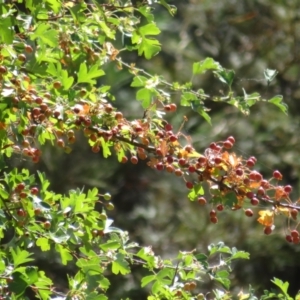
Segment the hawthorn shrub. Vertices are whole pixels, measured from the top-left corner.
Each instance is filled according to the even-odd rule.
[[[67,1],[49,0],[45,1],[9,1],[1,4],[0,33],[0,147],[1,151],[0,222],[1,251],[0,268],[0,299],[108,299],[106,291],[114,288],[107,277],[111,274],[125,277],[136,265],[144,267],[145,274],[140,281],[141,289],[146,289],[149,300],[161,299],[257,299],[253,289],[232,296],[230,286],[231,263],[236,259],[249,259],[249,254],[227,246],[222,242],[210,245],[206,254],[195,251],[180,251],[176,257],[165,259],[154,253],[151,246],[142,246],[130,240],[130,235],[125,230],[114,227],[108,212],[114,208],[110,194],[95,188],[86,191],[77,189],[63,195],[52,192],[45,173],[31,174],[27,168],[7,168],[7,160],[18,156],[38,165],[43,154],[42,146],[46,144],[63,149],[66,154],[72,155],[72,145],[77,142],[78,133],[82,132],[91,151],[106,159],[113,154],[120,163],[138,164],[139,160],[145,160],[150,168],[179,177],[185,182],[188,198],[196,206],[211,205],[209,216],[211,223],[218,223],[219,212],[226,209],[231,211],[244,210],[245,217],[254,218],[257,213],[253,208],[259,206],[257,220],[267,236],[274,230],[274,218],[281,217],[288,219],[286,241],[297,245],[300,241],[296,218],[300,207],[290,197],[291,185],[281,185],[282,174],[276,169],[269,180],[255,169],[256,157],[240,157],[234,151],[235,138],[231,135],[225,140],[212,142],[202,154],[194,148],[191,138],[181,131],[188,119],[184,118],[180,129],[176,132],[166,117],[182,107],[189,107],[207,122],[211,122],[206,103],[210,101],[222,102],[235,107],[243,114],[249,114],[251,106],[260,101],[276,106],[285,114],[288,110],[279,95],[266,99],[256,92],[239,95],[232,88],[235,72],[227,69],[210,57],[193,64],[191,71],[192,78],[211,72],[227,91],[216,95],[209,95],[203,90],[194,90],[192,83],[169,82],[159,75],[153,75],[134,64],[123,60],[122,54],[130,52],[150,60],[160,52],[161,45],[157,38],[160,30],[155,22],[155,9],[160,5],[173,16],[177,9],[163,0],[135,2],[125,1]],[[104,79],[109,67],[131,73],[131,87],[144,111],[142,118],[129,120],[114,105],[114,96]],[[72,265],[74,270],[68,274],[68,288],[54,285],[53,277],[37,265],[35,259],[37,251],[59,254],[62,269]],[[291,299],[287,291],[288,283],[274,277],[272,281],[278,288],[279,293],[266,291],[260,299]],[[218,283],[209,294],[203,292],[201,286],[206,279]],[[264,73],[266,82],[270,83],[276,77],[277,71],[268,69]],[[173,94],[181,100],[175,104]]]

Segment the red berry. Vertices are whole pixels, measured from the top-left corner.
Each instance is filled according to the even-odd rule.
[[[23,54],[19,54],[17,58],[18,58],[19,61],[24,62],[26,61],[26,56]]]
[[[175,175],[179,177],[183,175],[183,174],[182,170],[178,169],[177,169],[174,171]]]
[[[166,168],[167,172],[172,173],[174,172],[174,167],[172,165],[168,164],[167,163]]]
[[[215,210],[211,210],[209,214],[210,214],[210,217],[216,216],[216,211]]]
[[[94,153],[98,153],[100,150],[100,146],[96,144],[96,146],[95,144],[92,148],[92,152]]]
[[[282,180],[282,174],[277,170],[273,172],[273,177],[278,180]]]
[[[56,110],[56,111],[53,112],[53,116],[56,118],[59,118],[60,114],[60,112]]]
[[[22,192],[19,194],[20,198],[24,199],[27,198],[27,193],[26,192]]]
[[[162,152],[161,148],[157,148],[156,150],[156,154],[159,156],[163,156],[163,152]]]
[[[261,182],[261,186],[266,189],[270,187],[270,183],[266,180],[262,180]]]
[[[159,162],[158,164],[157,162],[156,169],[160,171],[164,169],[164,166],[162,162]]]
[[[182,158],[180,158],[178,162],[179,162],[179,165],[184,166],[186,163],[186,159]]]
[[[105,112],[109,114],[110,113],[112,112],[113,108],[111,104],[107,104],[105,107]]]
[[[295,220],[297,219],[298,211],[297,209],[293,209],[289,212],[291,213],[291,217]]]
[[[172,156],[168,156],[167,158],[167,162],[170,164],[173,163],[174,160]]]
[[[249,168],[250,166],[250,168],[254,166],[255,165],[255,161],[250,158],[249,158],[246,163]]]
[[[266,195],[265,194],[265,191],[263,187],[259,187],[257,191],[257,195],[262,196]]]
[[[191,165],[190,165],[188,169],[188,170],[190,173],[194,173],[196,170],[195,166]]]
[[[252,199],[254,197],[254,193],[252,192],[247,192],[246,195],[247,198]]]
[[[175,103],[171,103],[170,106],[170,110],[171,112],[175,112],[177,109],[177,105]]]
[[[25,183],[20,183],[16,186],[15,190],[18,192],[20,192],[20,191],[24,190],[25,187]]]
[[[45,221],[43,224],[43,225],[45,229],[49,229],[51,226],[51,222],[49,221]]]
[[[135,131],[138,132],[144,131],[143,130],[143,128],[139,125],[138,125],[135,127]]]
[[[90,118],[86,118],[84,121],[84,125],[87,127],[91,126],[92,121],[91,120]],[[59,113],[57,117],[57,111],[56,114],[54,112],[54,117],[55,115],[57,119],[59,117],[60,113],[58,112]]]
[[[167,112],[171,111],[170,105],[165,105],[164,108],[165,111]]]
[[[233,144],[228,140],[223,143],[224,148],[229,149],[231,149],[233,146]]]
[[[194,185],[193,184],[193,183],[188,181],[187,183],[186,181],[186,186],[188,189],[192,189]]]
[[[61,86],[61,82],[57,81],[53,83],[53,88],[56,89],[60,89],[62,85]]]
[[[119,121],[123,119],[123,114],[120,112],[116,112],[115,117],[115,119]]]
[[[234,144],[235,142],[235,138],[233,136],[230,136],[226,139],[230,142],[232,143],[230,144]]]
[[[34,214],[37,216],[41,214],[42,212],[40,208],[35,208],[34,210]]]
[[[164,129],[167,131],[171,131],[173,128],[171,124],[165,124]]]
[[[4,66],[0,66],[0,74],[5,74],[7,72],[7,68]]]
[[[171,142],[176,142],[178,140],[177,136],[173,135],[171,135],[169,139]]]
[[[29,53],[29,54],[33,52],[33,48],[29,45],[25,45],[25,49],[24,47],[25,52]]]
[[[219,165],[218,164],[222,163],[222,161],[223,161],[221,157],[215,157],[215,159],[214,160],[215,164]]]
[[[212,216],[211,218],[210,216],[210,221],[215,224],[218,223],[218,218],[216,216]]]
[[[218,204],[216,207],[218,211],[223,211],[224,210],[224,206],[222,204]]]
[[[63,148],[65,145],[64,140],[63,139],[59,139],[58,138],[57,143],[58,146]]]
[[[31,112],[33,116],[37,116],[41,113],[41,109],[37,107],[33,108]]]
[[[25,215],[25,211],[22,209],[18,209],[17,211],[17,215],[20,217],[24,217]]]
[[[258,172],[256,172],[255,177],[256,182],[257,181],[261,181],[263,179],[262,175]]]
[[[250,200],[252,201],[250,201],[253,206],[255,206],[259,204],[259,199],[258,199],[255,197]]]
[[[289,194],[292,190],[292,187],[289,185],[288,185],[284,187],[284,191]]]
[[[137,164],[138,162],[138,158],[136,156],[132,156],[130,160],[132,164]]]
[[[270,226],[266,226],[264,229],[264,234],[268,235],[272,233],[272,227]]]
[[[190,145],[186,145],[184,148],[185,151],[189,153],[191,153],[193,151],[193,147]]]
[[[296,230],[292,230],[291,233],[290,233],[293,238],[299,237],[299,232]]]
[[[125,155],[124,157],[121,158],[121,163],[127,163],[128,159]]]
[[[249,185],[250,183],[250,179],[249,178],[245,178],[243,181],[243,182],[245,185]]]
[[[78,107],[74,107],[73,109],[74,113],[78,114],[79,112],[80,114],[80,108]]]
[[[199,164],[203,165],[206,164],[207,160],[206,157],[202,156],[198,158],[198,160]]]
[[[210,149],[215,150],[217,146],[215,142],[212,142],[209,146]]]
[[[208,202],[207,201],[204,197],[198,197],[198,199],[197,200],[200,205],[204,205]]]
[[[236,175],[241,176],[243,175],[243,170],[241,168],[237,168],[239,169],[236,169]]]
[[[252,217],[253,215],[253,211],[250,209],[246,209],[245,211],[245,215],[249,217]]]
[[[261,177],[260,173],[256,172],[258,171],[253,171],[249,174],[249,178],[254,181],[259,181],[259,180]]]
[[[292,243],[293,241],[293,239],[291,235],[286,235],[286,237],[285,238],[287,242]]]
[[[30,191],[32,195],[37,195],[39,191],[40,190],[36,187],[32,187]]]
[[[32,157],[32,162],[34,163],[38,163],[40,159],[40,157],[39,156],[36,156]]]
[[[293,240],[294,245],[295,244],[299,244],[300,242],[300,237],[294,237],[296,238],[292,238]]]

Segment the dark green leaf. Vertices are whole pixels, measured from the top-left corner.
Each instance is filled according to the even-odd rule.
[[[220,81],[226,84],[230,87],[231,87],[235,74],[236,73],[232,70],[222,69],[223,70],[213,72],[216,74]]]
[[[10,291],[16,294],[16,296],[20,296],[24,293],[26,288],[28,285],[28,283],[25,275],[19,272],[14,272],[13,275],[13,280],[8,285]]]

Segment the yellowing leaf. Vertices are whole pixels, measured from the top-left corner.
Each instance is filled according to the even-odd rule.
[[[276,201],[278,201],[282,199],[282,198],[286,198],[287,196],[286,192],[284,191],[284,187],[278,186],[277,188],[276,186],[275,197]]]
[[[286,217],[290,217],[290,210],[289,208],[281,207],[277,207],[276,209],[276,213],[281,213],[285,215]]]
[[[257,213],[261,216],[257,219],[258,221],[258,222],[265,226],[267,226],[269,227],[273,225],[274,219],[274,211],[266,210],[262,210],[264,211],[260,211]]]

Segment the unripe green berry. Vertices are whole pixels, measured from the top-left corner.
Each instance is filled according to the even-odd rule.
[[[106,205],[106,209],[109,210],[113,210],[114,209],[114,205],[111,203],[107,203]]]
[[[104,200],[109,201],[111,200],[111,195],[109,193],[105,193],[103,196]]]
[[[101,213],[99,216],[100,219],[104,221],[108,219],[107,218],[106,214]]]

